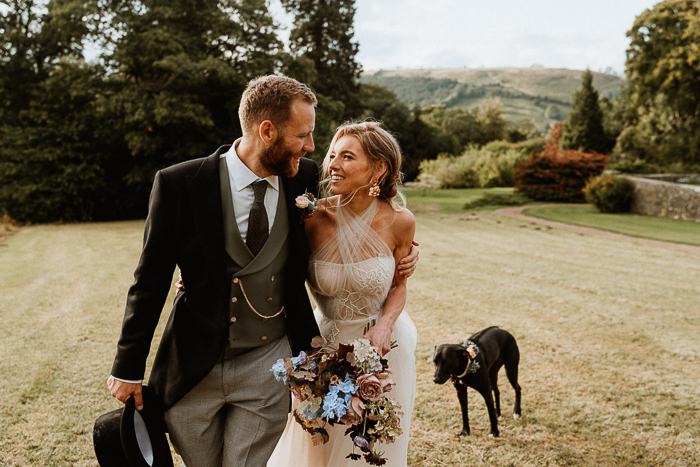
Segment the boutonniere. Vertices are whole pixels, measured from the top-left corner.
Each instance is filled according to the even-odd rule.
[[[312,193],[306,192],[302,195],[296,197],[295,201],[296,207],[300,209],[302,216],[300,222],[301,224],[306,219],[314,216],[315,212],[318,208],[319,201]]]

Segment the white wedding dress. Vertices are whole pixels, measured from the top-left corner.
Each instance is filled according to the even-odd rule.
[[[381,201],[375,200],[359,217],[346,207],[338,206],[337,213],[338,232],[327,239],[312,253],[309,264],[308,283],[318,306],[315,315],[322,335],[332,344],[345,343],[362,336],[370,319],[379,319],[394,276],[395,262],[391,250],[379,235],[370,227]],[[416,373],[414,353],[417,341],[416,328],[406,312],[402,311],[394,325],[391,339],[399,344],[386,355],[395,385],[387,395],[400,403],[403,414],[400,422],[403,433],[394,443],[377,445],[374,449],[384,453],[388,467],[406,467],[411,417],[415,397]],[[340,424],[326,427],[330,435],[329,443],[313,447],[310,436],[290,415],[285,430],[268,463],[267,467],[335,467],[367,465],[364,460],[354,461],[345,457],[353,451],[352,441],[344,433],[348,426]]]

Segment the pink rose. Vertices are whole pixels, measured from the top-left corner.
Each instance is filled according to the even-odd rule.
[[[358,387],[357,393],[359,397],[367,401],[376,402],[380,400],[383,394],[383,384],[374,374],[363,374],[357,378],[356,383]]]
[[[301,209],[307,208],[310,202],[308,198],[304,196],[300,196],[296,197],[295,202],[296,206]]]

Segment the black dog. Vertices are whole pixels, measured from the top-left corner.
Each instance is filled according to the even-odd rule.
[[[500,367],[505,366],[507,378],[515,391],[514,418],[519,420],[521,413],[521,389],[518,383],[518,367],[520,356],[519,349],[514,337],[509,333],[497,327],[489,327],[473,335],[466,341],[462,341],[458,344],[444,344],[436,346],[433,361],[436,367],[433,381],[438,384],[444,384],[450,377],[457,392],[462,412],[463,426],[460,436],[470,434],[468,411],[467,387],[471,387],[482,395],[487,405],[491,426],[490,436],[499,437],[497,417],[501,415],[500,406],[500,394],[497,384]],[[495,396],[495,410],[492,392]]]

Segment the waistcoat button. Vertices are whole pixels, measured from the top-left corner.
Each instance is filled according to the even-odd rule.
[[[230,320],[233,324],[234,321],[235,323],[237,318],[235,317],[231,317]]]
[[[234,297],[230,300],[234,303],[237,302],[237,298],[235,297]]]
[[[261,340],[265,340],[268,338],[266,336],[262,336],[261,339]]]
[[[267,300],[269,302],[273,301],[272,300],[272,297],[268,297]]]
[[[239,280],[238,278],[234,278],[233,281],[234,284],[236,284],[240,281]]]
[[[274,275],[270,277],[272,278],[269,280],[274,281],[275,278]]]

